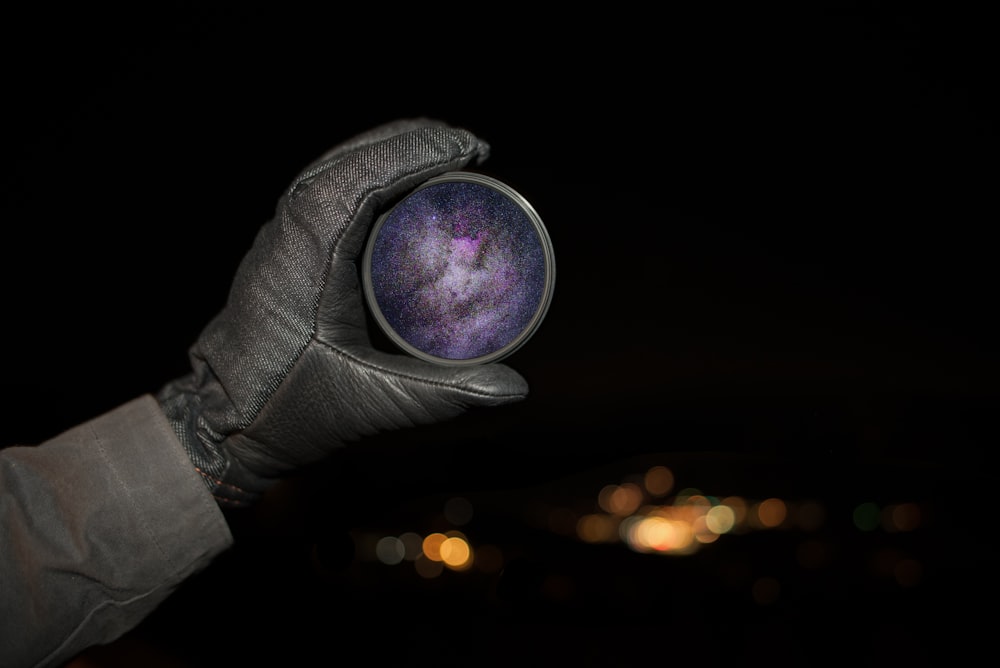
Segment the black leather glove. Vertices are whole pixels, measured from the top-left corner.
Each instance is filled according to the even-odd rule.
[[[188,453],[221,506],[239,506],[252,502],[271,484],[293,470],[320,460],[345,443],[379,432],[451,419],[473,406],[498,406],[526,398],[527,382],[514,370],[502,364],[448,367],[374,349],[370,343],[357,265],[369,228],[376,217],[396,199],[434,175],[485,161],[490,147],[469,132],[426,119],[393,122],[366,132],[332,149],[297,177],[279,203],[273,220],[263,227],[238,270],[225,307],[207,326],[190,350],[192,373],[167,384],[156,396]]]

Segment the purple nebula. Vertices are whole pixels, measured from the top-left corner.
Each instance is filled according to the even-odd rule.
[[[534,222],[520,205],[502,192],[475,181],[443,181],[421,188],[399,203],[382,222],[372,243],[370,263],[370,287],[379,311],[395,334],[415,349],[441,359],[468,360],[489,355],[510,345],[531,325],[547,296],[547,249]]]

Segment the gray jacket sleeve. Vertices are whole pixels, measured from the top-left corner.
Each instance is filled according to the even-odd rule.
[[[0,668],[61,665],[89,646],[110,642],[135,626],[190,576],[198,572],[232,544],[232,536],[220,509],[211,497],[153,397],[144,395],[37,446],[11,446],[0,450]]]

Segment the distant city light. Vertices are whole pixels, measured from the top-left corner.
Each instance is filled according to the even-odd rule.
[[[810,533],[818,533],[828,519],[826,507],[814,498],[792,503],[777,497],[749,499],[739,495],[716,497],[691,486],[680,489],[671,497],[677,478],[665,465],[655,465],[638,475],[598,488],[592,511],[550,506],[535,508],[535,523],[554,534],[592,544],[620,544],[637,553],[680,556],[691,555],[727,536],[736,536],[750,532],[795,529]],[[446,571],[500,574],[506,561],[505,551],[493,543],[475,547],[465,532],[455,529],[426,532],[407,531],[395,536],[359,535],[359,555],[392,566],[410,561],[419,577],[430,579],[439,577]],[[916,503],[900,502],[880,506],[869,500],[855,505],[850,519],[856,528],[867,533],[880,528],[889,533],[915,530],[921,526],[923,513]],[[890,550],[882,550],[873,555],[870,564],[873,575],[894,580],[901,587],[914,587],[923,579],[922,563],[908,555]],[[803,540],[795,550],[795,558],[800,567],[810,571],[828,566],[837,557],[828,542],[819,537]],[[444,504],[442,517],[454,527],[469,525],[474,515],[473,504],[464,497],[453,497]],[[764,575],[752,581],[751,598],[760,605],[770,605],[780,597],[781,585],[777,579]],[[568,596],[572,582],[550,587]]]

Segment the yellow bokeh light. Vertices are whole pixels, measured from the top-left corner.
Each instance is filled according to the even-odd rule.
[[[694,531],[689,523],[682,521],[669,519],[661,516],[649,516],[640,518],[634,517],[623,522],[620,528],[621,538],[636,552],[657,552],[661,553],[685,551],[691,547],[694,541]]]
[[[734,495],[719,497],[704,493],[696,487],[684,487],[668,498],[676,482],[672,471],[666,466],[650,466],[643,475],[627,476],[625,482],[604,485],[598,493],[597,502],[600,511],[580,516],[564,508],[549,513],[548,529],[570,536],[574,527],[577,538],[590,543],[607,543],[619,541],[638,552],[679,555],[692,553],[728,534],[744,534],[755,530],[793,527],[807,531],[818,531],[826,520],[827,509],[818,500],[788,501],[775,497],[756,500]],[[920,509],[914,504],[897,504],[885,509],[881,517],[886,530],[905,531],[917,527],[920,522]],[[800,546],[798,557],[803,568],[818,568],[828,564],[834,556],[823,544],[809,543]],[[872,516],[873,504],[864,504],[854,511],[856,524],[860,515]],[[759,586],[765,589],[776,587],[776,581],[762,579]],[[763,604],[774,592],[762,592],[758,598]]]
[[[464,538],[457,536],[452,536],[443,540],[439,547],[439,552],[442,562],[448,567],[454,570],[463,570],[471,566],[472,560],[472,551],[470,545]]]
[[[639,551],[648,551],[648,546],[641,540],[640,531],[640,527],[644,518],[632,516],[624,519],[618,526],[618,536],[623,542],[634,550]]]
[[[658,517],[647,517],[636,525],[636,529],[632,543],[635,547],[660,551],[670,550],[676,543],[676,531],[674,527],[674,522]]]
[[[704,518],[707,529],[716,535],[728,533],[733,529],[736,523],[736,514],[732,507],[725,505],[717,505],[708,510]]]

